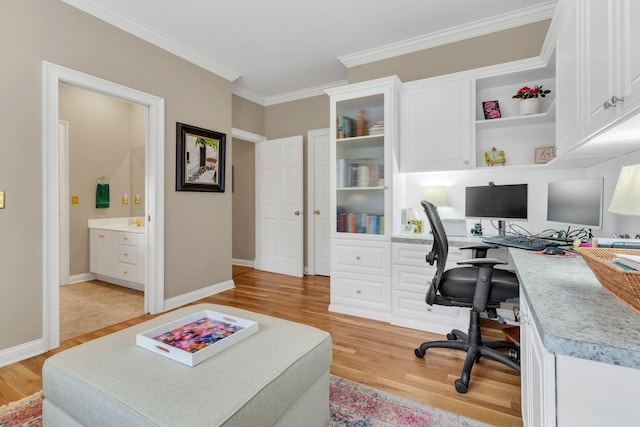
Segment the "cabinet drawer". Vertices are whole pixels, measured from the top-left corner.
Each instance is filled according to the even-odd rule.
[[[117,267],[117,277],[128,281],[137,282],[138,276],[137,265],[122,262],[118,262]]]
[[[138,251],[136,247],[125,244],[120,243],[118,246],[118,261],[131,264],[138,264]]]
[[[393,290],[402,290],[419,294],[425,295],[436,272],[436,268],[431,266],[425,267],[399,266],[394,264],[392,271],[392,278]]]
[[[392,324],[419,329],[440,334],[445,334],[455,328],[466,331],[468,327],[468,315],[469,309],[458,307],[449,307],[436,305],[430,306],[426,304],[424,293],[417,293],[394,290],[392,296]]]
[[[414,244],[392,243],[392,256],[393,264],[410,265],[408,266],[424,267],[429,265],[426,261],[426,256],[431,249],[432,245],[430,244]]]
[[[333,241],[332,246],[331,259],[333,270],[352,272],[359,272],[373,275],[378,274],[383,275],[388,277],[390,270],[390,253],[389,244],[373,242],[366,242],[355,244],[349,242],[337,241]]]
[[[134,233],[118,232],[116,233],[115,233],[118,240],[118,243],[121,244],[132,246],[137,246],[138,234]]]
[[[364,309],[389,310],[389,302],[390,286],[387,279],[383,277],[365,277],[358,275],[339,274],[331,276],[331,300],[332,304],[346,305]]]

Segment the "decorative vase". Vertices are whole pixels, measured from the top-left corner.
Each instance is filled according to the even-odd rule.
[[[524,99],[520,99],[518,103],[518,115],[524,115],[535,114],[540,113],[541,109],[541,102],[540,98],[528,98]]]

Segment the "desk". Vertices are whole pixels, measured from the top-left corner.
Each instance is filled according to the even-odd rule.
[[[579,255],[574,258],[545,256],[519,249],[508,249],[520,281],[522,324],[522,397],[523,419],[525,426],[570,426],[637,425],[639,412],[636,406],[637,386],[640,382],[640,315],[619,301],[603,288]]]

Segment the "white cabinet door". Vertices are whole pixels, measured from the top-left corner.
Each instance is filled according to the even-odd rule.
[[[610,100],[612,96],[617,95],[616,76],[616,30],[617,32],[615,9],[617,0],[583,0],[581,4],[583,9],[584,29],[584,68],[583,72],[585,87],[585,136],[588,136],[600,130],[616,116],[616,108],[606,108],[605,103]]]
[[[117,276],[118,243],[117,233],[110,232],[105,230],[96,229],[92,229],[90,233],[90,272],[105,276]]]
[[[465,169],[472,167],[472,108],[471,81],[466,79],[447,82],[427,80],[403,85],[401,92],[400,111],[400,172],[417,172],[435,170]]]
[[[578,22],[578,10],[577,5],[573,4],[557,41],[556,48],[556,142],[557,154],[561,156],[580,142],[582,137],[581,116],[582,107],[581,102],[581,90],[580,81],[577,77],[579,73],[578,49],[580,37],[579,31],[581,27]]]
[[[556,425],[555,355],[545,348],[537,330],[528,305],[524,290],[520,289],[521,339],[521,373],[522,415],[524,427],[536,427],[541,426],[552,427]]]
[[[618,50],[620,72],[619,73],[619,92],[624,94],[624,101],[620,104],[624,112],[637,108],[640,100],[640,27],[638,23],[640,20],[640,3],[636,0],[619,0],[619,18],[618,25],[620,29],[621,42]]]

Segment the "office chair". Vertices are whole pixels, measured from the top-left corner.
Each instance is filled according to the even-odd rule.
[[[472,249],[474,258],[457,263],[470,266],[454,268],[444,271],[448,253],[448,242],[444,228],[435,205],[423,200],[421,204],[425,211],[433,234],[433,245],[431,250],[426,256],[426,260],[430,265],[437,264],[436,272],[425,298],[428,305],[434,304],[446,306],[471,307],[468,335],[456,329],[447,334],[447,341],[437,341],[425,342],[415,349],[415,355],[422,359],[429,348],[445,348],[466,351],[467,353],[463,366],[461,377],[455,380],[455,390],[460,393],[467,393],[473,363],[478,363],[481,357],[487,357],[504,364],[519,372],[519,349],[515,344],[504,341],[482,342],[480,323],[480,314],[487,311],[490,317],[496,317],[495,310],[501,302],[518,296],[518,281],[515,274],[506,270],[494,269],[496,264],[506,264],[506,262],[498,259],[486,257],[488,250],[497,246],[482,244],[466,246],[461,249]],[[508,349],[511,357],[498,352],[499,347]]]

